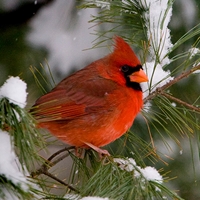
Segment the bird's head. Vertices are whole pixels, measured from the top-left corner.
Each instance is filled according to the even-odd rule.
[[[139,83],[148,81],[148,79],[142,68],[141,64],[137,57],[131,48],[121,37],[117,36],[113,39],[115,40],[114,49],[112,53],[108,56],[109,67],[108,72],[111,78],[121,84],[125,84],[127,86],[137,90],[141,90]]]

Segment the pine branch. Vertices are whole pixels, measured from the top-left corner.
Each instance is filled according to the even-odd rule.
[[[65,158],[69,156],[69,153],[70,150],[76,148],[72,146],[68,147],[66,147],[60,150],[59,150],[51,155],[41,167],[35,171],[31,173],[31,177],[35,178],[36,177],[41,174],[46,174],[49,169],[54,166]],[[51,162],[51,160],[55,158],[55,157],[64,152],[64,151],[68,151],[68,153],[67,153],[60,157],[55,160],[56,161]]]
[[[199,112],[200,114],[200,108],[197,107],[183,101],[177,98],[172,96],[173,95],[168,94],[163,91],[160,93],[160,94],[168,98],[169,99],[170,99],[184,106],[189,108],[190,110]]]
[[[101,42],[95,44],[94,46],[98,45],[104,41],[111,38],[110,35],[111,33],[112,35],[117,34],[123,36],[123,38],[141,48],[144,41],[148,42],[147,35],[146,36],[147,29],[146,31],[146,26],[144,26],[144,22],[143,13],[147,10],[142,5],[139,0],[130,1],[132,0],[116,1],[99,1],[97,2],[89,0],[83,0],[79,6],[79,8],[83,9],[90,8],[97,8],[101,7],[102,8],[96,16],[92,16],[92,20],[88,22],[99,24],[109,24],[109,27],[105,30],[95,33],[101,41]]]
[[[60,150],[59,150],[51,155],[41,167],[37,170],[31,173],[31,177],[34,178],[35,178],[40,175],[43,174],[55,180],[63,185],[68,187],[71,190],[76,191],[74,192],[78,193],[80,192],[73,187],[63,181],[55,176],[51,173],[48,170],[52,167],[54,166],[65,158],[69,156],[69,151],[75,148],[76,147],[70,146],[70,147],[66,147]],[[54,161],[52,161],[55,157],[64,152],[67,151],[67,153],[62,156],[58,158]]]
[[[42,135],[35,129],[34,120],[30,114],[26,112],[27,111],[23,109],[18,106],[13,104],[14,103],[9,103],[9,100],[5,98],[1,98],[3,99],[0,99],[0,117],[2,120],[0,125],[0,129],[8,131],[13,138],[14,145],[15,145],[17,150],[17,154],[19,157],[19,161],[24,164],[25,164],[28,169],[32,168],[35,164],[37,162],[43,163],[43,162],[42,158],[38,155],[38,149],[41,148],[45,148],[45,143]],[[24,167],[24,165],[21,166]]]
[[[43,171],[43,175],[44,174],[49,177],[55,180],[65,186],[66,186],[71,190],[77,192],[75,193],[79,193],[80,192],[73,187],[61,180],[49,172],[47,171]]]
[[[151,93],[143,100],[144,104],[148,102],[147,101],[151,100],[152,99],[159,94],[162,94],[162,92],[178,82],[184,78],[188,77],[190,75],[195,72],[195,71],[200,70],[200,65],[198,65],[194,67],[188,71],[185,72],[180,75],[167,83],[161,87],[158,87],[155,91]]]

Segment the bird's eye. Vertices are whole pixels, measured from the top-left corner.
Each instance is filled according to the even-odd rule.
[[[121,71],[126,73],[127,72],[129,71],[130,67],[127,65],[125,65],[121,67]]]

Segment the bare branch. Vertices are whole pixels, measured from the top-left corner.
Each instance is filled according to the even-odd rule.
[[[44,174],[52,167],[65,158],[69,156],[69,149],[70,150],[76,148],[73,146],[69,146],[71,147],[66,147],[60,150],[59,150],[50,156],[46,161],[39,169],[34,172],[31,173],[31,177],[35,177],[34,178],[41,174]],[[65,151],[68,151],[67,153],[60,157],[55,160],[56,161],[50,162],[50,161],[63,152]]]
[[[41,174],[43,174],[50,177],[63,185],[67,186],[70,189],[78,193],[80,192],[68,184],[56,177],[48,171],[48,170],[62,160],[68,156],[69,156],[69,152],[70,150],[76,148],[73,146],[69,146],[71,147],[66,147],[60,150],[59,150],[50,156],[42,166],[36,171],[31,173],[31,177],[35,178],[36,177],[40,175]],[[52,160],[57,156],[62,153],[64,152],[67,151],[67,153],[60,157],[55,160],[56,161],[51,162],[51,160]]]
[[[49,177],[55,180],[63,185],[67,186],[68,188],[78,193],[80,192],[68,184],[58,178],[52,174],[47,171],[42,174],[44,174]]]
[[[59,150],[53,154],[48,158],[48,161],[50,161],[61,153],[65,151],[68,151],[72,149],[76,149],[75,148],[74,146],[69,146],[71,147],[66,147],[60,150]]]

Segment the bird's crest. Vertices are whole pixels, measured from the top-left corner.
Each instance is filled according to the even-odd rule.
[[[129,45],[129,44],[124,41],[121,37],[117,36],[115,36],[114,39],[114,49],[112,53],[110,55],[110,59],[114,62],[121,66],[126,64],[127,65],[134,67],[135,66],[140,65],[140,62],[135,54]]]

